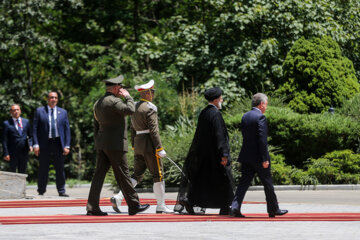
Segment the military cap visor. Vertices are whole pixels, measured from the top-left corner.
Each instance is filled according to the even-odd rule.
[[[150,80],[148,83],[141,85],[137,85],[134,87],[136,91],[137,90],[139,92],[145,91],[147,90],[151,90],[155,91],[154,86],[154,82],[155,84],[154,80]]]
[[[120,85],[124,79],[123,75],[120,75],[117,77],[105,80],[102,81],[107,85]]]
[[[204,95],[205,97],[208,101],[212,101],[218,98],[222,95],[222,90],[218,87],[213,87],[215,88],[211,88],[205,91]]]

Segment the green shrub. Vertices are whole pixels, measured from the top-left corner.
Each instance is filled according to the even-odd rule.
[[[307,165],[307,172],[309,176],[315,176],[321,184],[358,184],[360,181],[360,154],[355,154],[350,150],[343,150],[341,151],[335,151],[326,154],[320,158],[316,159],[310,159]]]
[[[303,168],[306,161],[310,158],[318,158],[326,153],[336,150],[349,149],[356,151],[359,147],[359,138],[360,126],[359,122],[347,117],[336,114],[299,114],[292,111],[292,109],[269,106],[266,115],[269,127],[269,143],[274,146],[280,148],[285,158],[285,162],[290,165],[294,165],[299,168]],[[230,128],[238,128],[240,125],[242,114],[237,114],[226,118],[226,122]]]
[[[304,115],[295,113],[288,109],[284,108],[278,108],[270,107],[266,113],[269,126],[270,145],[281,147],[287,163],[302,168],[306,160],[310,158],[317,158],[327,153],[335,150],[350,149],[354,151],[358,150],[360,125],[357,121],[353,121],[353,119],[338,115],[324,114],[316,114]]]
[[[301,113],[316,112],[321,112],[325,111],[331,106],[341,106],[343,99],[351,98],[355,94],[360,92],[360,86],[356,77],[353,63],[347,58],[342,56],[341,50],[338,44],[329,37],[325,36],[321,38],[313,38],[309,40],[302,38],[296,41],[287,56],[283,64],[284,79],[285,81],[279,89],[279,93],[291,97],[289,103],[289,107],[296,111]]]
[[[342,115],[348,116],[354,118],[354,120],[358,121],[360,118],[360,94],[357,94],[352,98],[348,100],[344,101],[344,102],[341,108],[337,109],[335,109],[335,113],[338,113]]]

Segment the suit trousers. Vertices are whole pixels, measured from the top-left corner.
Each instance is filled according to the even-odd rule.
[[[94,176],[92,181],[88,198],[87,211],[93,211],[95,212],[100,211],[99,203],[101,190],[103,185],[106,174],[111,166],[113,170],[116,180],[123,194],[129,208],[134,208],[139,207],[140,203],[137,192],[134,189],[130,180],[126,152],[117,150],[108,150],[105,149],[101,150],[97,150],[96,153],[97,157],[96,168]]]
[[[40,148],[39,161],[40,163],[38,175],[38,191],[40,195],[46,192],[46,187],[48,182],[49,166],[52,160],[55,168],[56,174],[56,186],[59,193],[65,193],[65,179],[64,162],[65,158],[63,154],[63,150],[61,146],[60,138],[54,138],[48,140],[48,149]]]
[[[272,177],[271,175],[270,166],[267,168],[263,168],[261,162],[256,163],[242,163],[242,168],[241,172],[242,174],[238,184],[234,199],[232,203],[232,209],[236,210],[240,210],[245,195],[250,185],[255,173],[257,173],[264,187],[267,205],[267,213],[273,213],[277,211],[279,207],[278,206],[277,198],[274,190]]]
[[[26,153],[22,154],[10,155],[10,166],[9,171],[12,172],[16,172],[17,169],[18,171],[18,173],[25,173],[26,171],[27,164],[29,157],[28,153]]]

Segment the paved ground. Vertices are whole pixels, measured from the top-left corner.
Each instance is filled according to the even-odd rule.
[[[54,224],[6,225],[0,225],[0,239],[114,239],[191,239],[310,239],[360,239],[360,222],[304,222],[296,221],[294,222],[213,222],[161,223],[129,223],[73,224]],[[312,191],[276,191],[281,208],[287,209],[292,213],[307,213],[348,212],[360,213],[360,190]],[[85,214],[85,207],[66,207],[62,208],[35,208],[13,209],[0,209],[0,216],[71,214]],[[45,196],[37,196],[35,188],[29,188],[27,192],[27,197],[35,199],[61,199],[54,188],[49,188]],[[71,198],[87,198],[89,187],[68,188],[67,192]],[[266,213],[266,206],[262,204],[245,204],[242,209],[242,213]],[[246,196],[245,201],[264,201],[264,191],[249,191]],[[111,197],[114,192],[104,187],[101,197]],[[154,198],[153,193],[139,193],[140,198]],[[110,206],[106,206],[101,209],[111,214],[115,214]],[[176,193],[167,193],[167,199],[176,199]],[[154,213],[156,206],[152,206],[146,213]],[[218,210],[209,209],[206,213],[217,213]],[[127,207],[122,207],[122,211],[127,212]]]

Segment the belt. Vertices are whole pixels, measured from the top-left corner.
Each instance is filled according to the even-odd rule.
[[[147,130],[137,131],[136,132],[137,135],[141,134],[145,134],[150,133],[150,131],[148,128]]]
[[[50,138],[47,140],[52,141],[60,140],[60,137],[56,137],[54,138]]]

